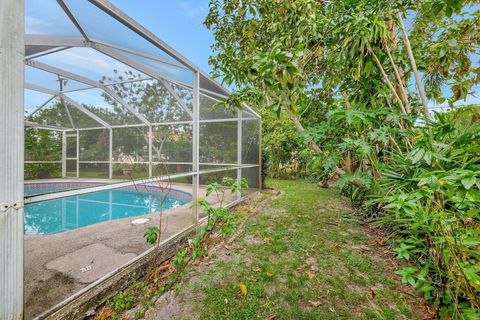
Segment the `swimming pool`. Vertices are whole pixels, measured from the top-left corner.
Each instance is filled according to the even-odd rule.
[[[30,235],[34,234],[43,235],[54,234],[70,230],[76,229],[106,221],[143,215],[160,211],[161,200],[159,188],[154,186],[136,186],[96,192],[29,204],[25,205],[25,234]],[[179,207],[190,201],[191,195],[178,190],[170,190],[163,201],[163,210]],[[34,186],[36,191],[40,190],[38,186]],[[61,185],[54,189],[59,190]],[[49,190],[54,187],[48,186]]]

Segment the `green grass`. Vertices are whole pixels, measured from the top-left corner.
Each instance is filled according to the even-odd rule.
[[[232,244],[226,255],[210,258],[211,264],[193,281],[180,285],[179,296],[189,300],[196,312],[194,318],[203,319],[411,319],[421,318],[421,299],[410,293],[399,281],[392,271],[387,269],[383,260],[378,254],[375,247],[369,246],[369,239],[363,228],[351,221],[352,214],[344,199],[331,189],[321,189],[306,181],[274,181],[268,183],[273,187],[286,193],[272,202],[271,207],[257,214],[246,222],[244,231]],[[244,297],[241,293],[240,284],[244,284],[248,291]]]

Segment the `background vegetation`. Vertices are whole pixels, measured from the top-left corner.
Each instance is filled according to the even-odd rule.
[[[210,0],[210,11],[205,23],[215,35],[214,54],[210,61],[225,84],[237,87],[229,102],[240,107],[239,101],[246,101],[264,116],[264,148],[271,176],[307,176],[318,181],[321,186],[336,184],[360,211],[367,221],[386,226],[391,232],[395,251],[406,263],[398,272],[406,283],[411,285],[431,301],[433,310],[441,318],[479,319],[480,315],[480,142],[479,108],[475,106],[462,107],[478,88],[480,73],[478,57],[480,49],[480,14],[478,1],[443,0],[397,1],[373,0],[322,1],[312,0],[255,0],[251,1]],[[437,105],[448,107],[450,112],[434,113]]]

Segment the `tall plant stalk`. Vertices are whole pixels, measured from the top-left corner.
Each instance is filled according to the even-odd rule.
[[[399,90],[403,98],[405,105],[406,112],[409,114],[411,112],[408,97],[407,91],[403,83],[403,81],[398,68],[394,61],[390,50],[387,44],[385,44],[385,48],[396,77],[397,79]]]
[[[384,79],[387,84],[387,85],[392,92],[396,99],[399,104],[400,107],[403,114],[406,115],[407,113],[403,104],[402,100],[398,95],[393,85],[385,71],[380,61],[375,53],[371,48],[367,48],[368,51],[374,59],[381,72]]]
[[[419,93],[423,108],[423,113],[425,118],[429,118],[429,109],[426,96],[422,86],[416,63],[411,46],[408,35],[403,23],[403,19],[400,13],[398,13],[398,19],[401,31],[402,31],[403,39],[414,75],[416,83],[417,88]]]

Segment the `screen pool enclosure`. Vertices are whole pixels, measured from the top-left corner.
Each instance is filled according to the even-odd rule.
[[[2,150],[0,158],[0,235],[2,250],[0,257],[0,319],[32,318],[53,313],[74,297],[78,297],[116,271],[151,250],[142,237],[148,227],[162,223],[164,241],[202,223],[206,217],[192,203],[202,196],[219,206],[220,199],[206,195],[206,186],[213,182],[221,183],[224,177],[247,179],[249,185],[244,193],[228,194],[223,203],[230,205],[261,188],[260,170],[261,152],[261,117],[245,104],[238,108],[223,103],[230,93],[186,58],[106,0],[0,0],[0,146]],[[39,294],[50,298],[38,299]]]

